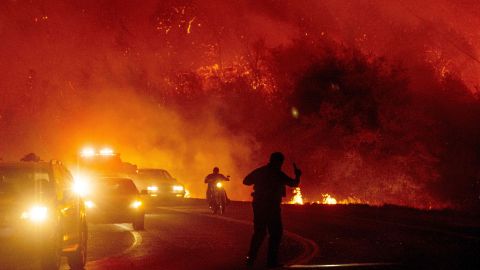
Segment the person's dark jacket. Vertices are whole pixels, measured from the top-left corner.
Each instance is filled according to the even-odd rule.
[[[246,176],[243,182],[243,184],[250,186],[250,185],[254,185],[253,199],[254,202],[265,203],[281,203],[282,197],[286,197],[286,190],[285,186],[296,187],[299,183],[299,178],[295,179],[291,178],[279,169],[269,165],[267,165],[256,169]]]
[[[229,181],[229,178],[223,175],[224,174],[217,173],[213,173],[208,175],[207,175],[204,181],[204,183],[213,184],[217,181]]]

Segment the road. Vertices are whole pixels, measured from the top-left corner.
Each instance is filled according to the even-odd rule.
[[[243,260],[248,246],[252,228],[248,220],[229,219],[228,215],[221,217],[210,214],[204,202],[180,206],[164,206],[152,209],[146,217],[145,231],[133,232],[129,242],[133,245],[127,252],[104,258],[91,258],[86,268],[91,269],[217,269],[244,269]],[[302,255],[301,244],[291,239],[285,239],[284,248],[292,252],[285,258],[293,259],[297,256]],[[92,235],[101,235],[104,233],[97,231],[97,225],[91,225],[90,230]],[[124,224],[125,229],[131,226]]]
[[[302,268],[381,269],[479,269],[480,227],[477,219],[460,216],[451,213],[429,212],[398,208],[357,206],[294,206],[286,205],[283,210],[286,233],[281,254],[282,260],[292,267]],[[248,203],[231,203],[225,216],[217,216],[209,213],[204,201],[196,200],[189,200],[179,204],[173,204],[153,207],[146,216],[146,230],[138,232],[133,231],[129,224],[106,225],[98,224],[90,224],[88,270],[111,269],[244,269],[243,262],[251,233],[251,210]],[[265,252],[263,250],[255,269],[262,269],[265,261]]]

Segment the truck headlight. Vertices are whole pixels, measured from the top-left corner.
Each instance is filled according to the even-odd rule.
[[[47,218],[47,207],[43,206],[33,206],[33,207],[26,211],[25,211],[21,214],[21,218],[30,220],[34,222],[42,222],[46,220]]]
[[[173,187],[173,191],[179,192],[184,190],[184,187],[180,185],[174,185]]]

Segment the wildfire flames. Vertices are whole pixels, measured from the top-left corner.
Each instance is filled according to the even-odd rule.
[[[291,199],[288,203],[289,204],[293,204],[302,205],[306,203],[306,201],[303,197],[301,190],[299,187],[297,187],[292,191],[293,195]],[[337,200],[329,194],[327,192],[326,194],[322,194],[322,201],[315,201],[315,203],[320,204],[325,204],[332,205],[337,204]],[[345,200],[340,202],[342,204],[347,204],[352,203],[348,200]]]
[[[328,194],[322,194],[323,199],[322,202],[324,204],[337,204],[337,200],[331,196],[331,195],[327,193]]]
[[[303,197],[301,191],[302,190],[298,187],[296,187],[293,191],[293,193],[294,195],[289,203],[290,204],[296,204],[303,205],[304,203]]]
[[[353,203],[396,204],[422,208],[471,207],[478,205],[480,116],[479,79],[480,69],[478,33],[480,2],[447,0],[403,1],[227,1],[212,0],[157,1],[86,1],[20,1],[2,1],[0,12],[1,55],[0,72],[0,160],[16,159],[26,153],[35,152],[45,160],[55,158],[75,165],[76,146],[91,142],[115,144],[125,160],[141,167],[165,168],[188,186],[192,197],[204,197],[204,178],[214,165],[238,179],[266,160],[272,149],[283,151],[287,158],[296,158],[305,174],[301,184],[307,198],[296,188],[290,203],[348,204]],[[235,180],[229,193],[232,199],[249,200],[250,190]]]

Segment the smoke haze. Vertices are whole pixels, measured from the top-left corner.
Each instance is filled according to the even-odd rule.
[[[478,204],[478,187],[480,155],[480,109],[478,90],[480,70],[479,47],[480,4],[476,1],[312,1],[151,1],[3,1],[0,5],[0,158],[14,160],[28,152],[36,152],[45,159],[58,158],[72,162],[77,151],[84,145],[109,145],[121,151],[123,159],[143,167],[160,167],[168,170],[191,190],[193,196],[204,196],[203,178],[215,165],[233,178],[227,189],[233,198],[247,200],[250,190],[240,184],[247,171],[265,163],[271,151],[284,151],[289,159],[284,169],[291,174],[290,161],[296,160],[304,171],[302,191],[309,200],[320,200],[323,193],[328,193],[340,200],[360,201],[374,204],[391,203],[416,207],[470,207]]]

